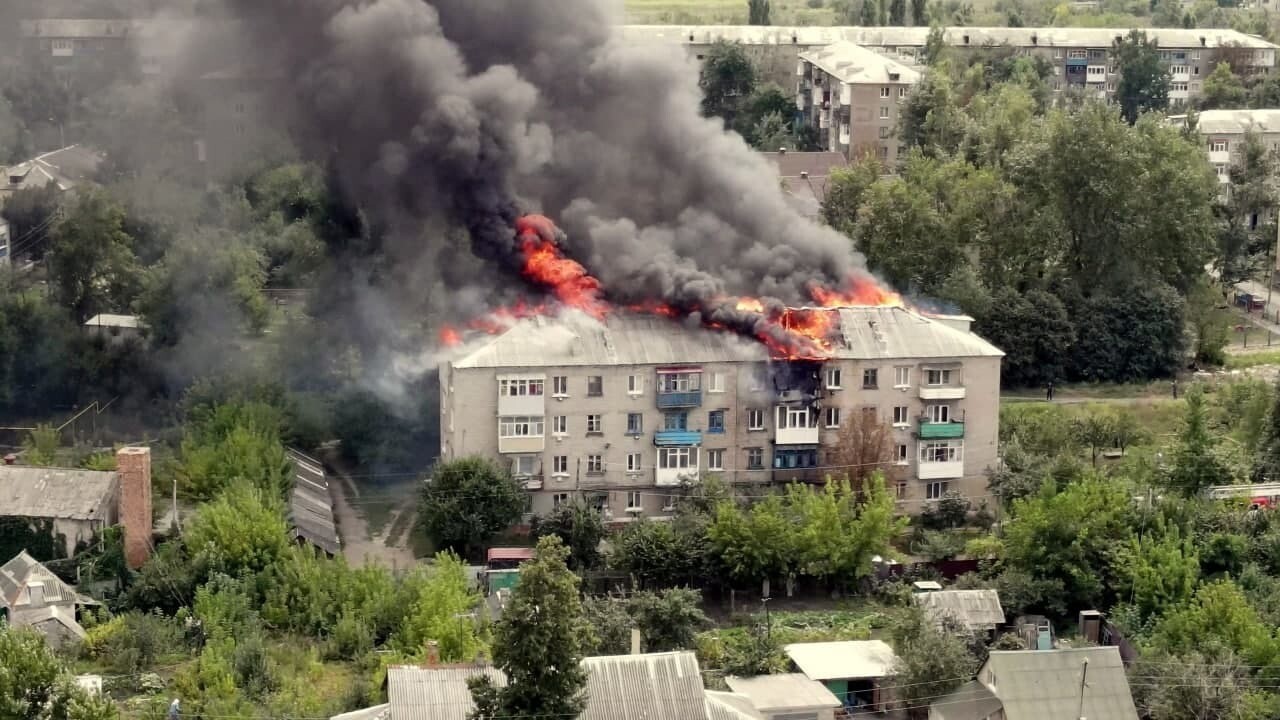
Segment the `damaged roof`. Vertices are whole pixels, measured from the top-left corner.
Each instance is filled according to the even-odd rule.
[[[294,483],[291,491],[288,517],[293,537],[311,543],[332,556],[340,552],[341,546],[334,516],[333,502],[326,476],[321,463],[296,450],[290,449],[287,454],[294,465]]]
[[[59,191],[66,191],[91,180],[104,158],[100,153],[80,145],[73,145],[41,155],[33,159],[7,168],[3,189],[10,191],[33,188],[41,188],[53,183]]]
[[[108,520],[118,482],[116,472],[5,465],[0,467],[0,517],[54,518],[77,520]]]
[[[768,350],[756,340],[725,331],[709,330],[685,321],[617,313],[600,322],[581,313],[567,311],[556,317],[537,317],[519,321],[505,332],[494,336],[481,336],[461,347],[451,363],[454,368],[552,367],[604,365],[658,365],[692,363],[768,361]],[[848,359],[942,359],[968,357],[1001,357],[1004,353],[982,338],[945,322],[899,307],[861,307],[839,309],[840,334],[832,357]]]

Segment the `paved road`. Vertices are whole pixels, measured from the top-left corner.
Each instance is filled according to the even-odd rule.
[[[342,539],[344,556],[352,566],[379,564],[396,569],[405,569],[417,564],[412,552],[407,546],[408,533],[403,533],[392,546],[387,546],[385,535],[394,524],[394,517],[377,536],[371,537],[365,517],[351,502],[359,500],[360,493],[352,478],[334,468],[333,480],[337,490],[334,509]],[[396,512],[412,512],[413,497],[408,497],[405,506]]]

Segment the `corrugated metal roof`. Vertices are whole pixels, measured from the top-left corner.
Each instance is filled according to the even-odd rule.
[[[487,550],[486,558],[489,562],[498,561],[521,560],[532,560],[535,555],[534,548],[528,547],[495,547]]]
[[[709,44],[721,40],[752,45],[826,45],[841,41],[848,41],[862,45],[882,47],[924,47],[931,29],[926,26],[909,27],[807,26],[626,25],[619,28],[620,36],[627,41],[641,43]],[[1063,27],[1017,28],[995,27],[946,27],[944,31],[948,44],[964,46],[966,37],[970,46],[1002,45],[1031,46],[1033,36],[1038,47],[1109,48],[1116,37],[1128,35],[1130,28],[1069,28]],[[1226,29],[1141,28],[1164,49],[1235,46],[1256,49],[1273,49],[1278,46],[1259,37]]]
[[[763,716],[758,712],[746,696],[734,693],[706,690],[704,693],[708,720],[762,720]]]
[[[1228,110],[1205,110],[1196,115],[1197,130],[1201,135],[1218,134],[1243,134],[1247,132],[1264,133],[1280,133],[1280,109]]]
[[[921,75],[917,69],[873,50],[844,39],[817,49],[800,53],[798,57],[811,63],[843,83],[878,83],[893,82],[916,83]],[[891,79],[891,74],[899,75],[897,79]]]
[[[1090,720],[1134,720],[1138,717],[1118,647],[1088,647],[1037,651],[992,651],[979,677],[1002,703],[1007,720],[1041,720],[1045,718],[1071,718],[1084,717]],[[1080,705],[1082,679],[1084,683],[1084,700],[1082,710]],[[988,671],[994,672],[994,681],[988,680]]]
[[[290,448],[288,454],[294,465],[294,482],[290,497],[289,520],[293,536],[315,545],[330,555],[336,555],[341,547],[334,514],[332,498],[326,476],[320,462]]]
[[[105,520],[113,504],[117,486],[116,472],[19,466],[0,466],[0,516],[13,517],[74,519],[79,520]]]
[[[461,348],[452,364],[455,368],[548,367],[595,365],[657,365],[737,361],[762,362],[769,358],[765,347],[757,341],[725,331],[714,331],[667,318],[616,314],[601,322],[577,312],[567,311],[556,317],[523,319],[501,335],[481,337]],[[929,359],[983,356],[996,358],[1004,354],[979,336],[900,307],[861,307],[838,309],[841,336],[834,351],[835,357],[855,359]]]
[[[1001,709],[1001,702],[983,685],[975,680],[971,680],[958,688],[952,693],[934,701],[929,710],[929,717],[933,720],[985,720]]]
[[[579,720],[708,720],[702,680],[696,656],[691,652],[670,652],[585,658],[582,664],[588,673],[587,689],[588,703]]]
[[[891,674],[893,666],[897,659],[891,648],[881,640],[845,641],[788,644],[784,649],[787,655],[805,675],[814,680],[820,681],[846,679],[865,679],[886,677]]]
[[[800,673],[783,674],[748,677],[727,677],[726,682],[731,690],[748,698],[757,710],[767,713],[797,709],[828,707],[839,707],[842,703],[826,686]]]
[[[138,328],[144,325],[142,321],[138,316],[132,315],[127,315],[103,313],[94,316],[83,324],[88,327],[94,327],[98,326],[105,327],[132,328]]]
[[[1006,620],[997,591],[993,589],[974,589],[972,590],[949,590],[925,592],[914,595],[916,601],[935,622],[942,622],[944,618],[950,617],[971,630],[975,630],[1004,624]]]

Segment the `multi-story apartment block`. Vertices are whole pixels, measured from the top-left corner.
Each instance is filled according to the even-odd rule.
[[[766,78],[785,87],[791,84],[791,75],[801,54],[843,41],[908,58],[917,56],[924,49],[930,30],[926,27],[781,27],[759,26],[625,26],[621,32],[628,41],[638,43],[673,43],[682,45],[699,60],[717,40],[742,44]],[[1108,55],[1115,40],[1128,34],[1128,28],[1036,28],[944,27],[945,42],[963,51],[1006,46],[1023,55],[1043,57],[1052,66],[1051,86],[1058,91],[1074,87],[1096,91],[1104,97],[1115,90],[1118,77]],[[1276,45],[1255,36],[1224,29],[1153,28],[1143,30],[1157,42],[1170,71],[1171,99],[1184,102],[1200,95],[1202,81],[1219,62],[1229,62],[1245,75],[1269,72],[1276,64]]]
[[[849,162],[869,154],[892,166],[897,162],[900,147],[896,137],[899,103],[906,98],[911,86],[921,77],[918,70],[882,54],[847,41],[841,41],[822,48],[800,53],[797,68],[797,106],[803,114],[803,122],[817,128],[825,150],[841,153]]]
[[[848,470],[838,462],[840,429],[857,413],[891,427],[897,493],[903,510],[912,513],[951,490],[978,499],[986,494],[985,470],[996,462],[1001,351],[970,331],[968,317],[926,317],[903,308],[838,309],[839,341],[830,358],[819,361],[770,360],[764,346],[752,340],[656,317],[612,316],[603,323],[573,315],[521,321],[502,334],[466,346],[440,366],[442,460],[478,455],[506,462],[531,493],[531,511],[540,514],[584,494],[613,520],[669,514],[683,484],[715,475],[742,489],[795,480],[817,482]]]

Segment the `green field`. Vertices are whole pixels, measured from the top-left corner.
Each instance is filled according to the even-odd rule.
[[[747,0],[625,0],[627,22],[638,24],[747,24]],[[772,0],[771,19],[774,25],[835,25],[835,19],[829,0],[823,2],[821,7],[811,8],[807,0]]]

